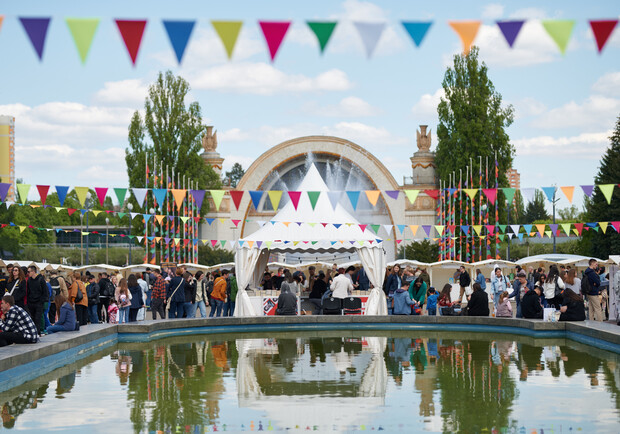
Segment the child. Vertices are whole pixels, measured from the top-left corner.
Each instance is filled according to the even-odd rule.
[[[116,303],[116,300],[112,299],[111,298],[110,304],[108,308],[108,312],[109,322],[111,324],[117,324],[118,322],[118,313],[119,309]]]
[[[438,294],[436,292],[434,287],[429,288],[429,294],[427,298],[427,312],[429,316],[436,316],[436,310],[438,298]]]
[[[501,293],[497,309],[496,310],[496,317],[512,317],[512,307],[509,298],[509,292],[505,291]]]

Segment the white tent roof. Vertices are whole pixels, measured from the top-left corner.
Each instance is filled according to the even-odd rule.
[[[570,264],[579,266],[583,266],[584,262],[587,266],[587,262],[591,257],[569,254],[542,254],[540,255],[531,256],[517,260],[516,264],[523,266],[523,265],[545,263],[551,263]],[[596,259],[600,262],[605,262],[598,259]]]
[[[283,252],[334,252],[351,251],[363,245],[371,245],[383,241],[369,229],[362,231],[356,218],[350,215],[339,202],[333,209],[328,194],[328,188],[315,166],[311,165],[305,177],[297,190],[302,193],[296,210],[290,200],[270,221],[265,223],[259,230],[239,241],[243,248],[251,248],[248,242],[257,243],[261,246],[266,242],[270,242],[269,250]],[[307,191],[321,191],[321,193],[313,210]]]

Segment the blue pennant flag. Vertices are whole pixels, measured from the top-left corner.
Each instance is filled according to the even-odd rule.
[[[523,225],[523,229],[524,228],[526,233],[529,235],[531,232],[533,225],[529,224],[525,225]]]
[[[59,199],[60,205],[60,206],[64,206],[64,202],[66,198],[69,188],[68,186],[55,186],[56,191]]]
[[[165,200],[167,193],[167,189],[155,189],[155,187],[152,191],[154,195],[159,207],[161,208]]]
[[[258,209],[260,202],[261,199],[263,195],[263,191],[250,191],[249,193],[251,197],[251,199],[255,209],[258,210]]]
[[[174,50],[179,64],[181,63],[185,51],[190,37],[196,22],[197,21],[180,21],[164,20],[163,23],[166,30],[172,46]]]
[[[360,193],[360,191],[348,191],[346,192],[348,196],[350,201],[354,211],[355,210],[356,210]]]
[[[554,197],[556,189],[555,185],[551,187],[541,187],[547,198],[550,202],[553,202]]]
[[[466,234],[464,235],[468,235],[469,231],[469,227],[470,228],[468,225],[465,225],[461,226],[462,231]]]
[[[412,39],[417,47],[420,46],[428,31],[432,24],[432,22],[407,22],[403,21],[402,24],[405,29]]]

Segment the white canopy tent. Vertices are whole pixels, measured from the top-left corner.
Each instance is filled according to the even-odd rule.
[[[269,252],[326,253],[357,252],[373,287],[371,291],[366,306],[366,314],[375,315],[387,314],[386,300],[382,288],[385,271],[385,254],[381,245],[382,240],[367,230],[363,230],[355,218],[349,214],[339,202],[333,207],[329,196],[344,192],[330,192],[315,166],[311,165],[306,175],[297,190],[305,193],[309,191],[321,192],[314,207],[307,194],[301,194],[297,208],[290,201],[269,221],[258,230],[237,243],[235,259],[237,278],[239,290],[236,301],[235,316],[257,316],[245,289],[249,287],[254,288],[258,286],[269,257]]]

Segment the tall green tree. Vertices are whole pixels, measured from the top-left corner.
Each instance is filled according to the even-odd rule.
[[[237,162],[233,166],[230,171],[225,172],[225,177],[229,179],[229,185],[234,188],[235,188],[240,180],[244,176],[245,172],[241,164]]]
[[[618,116],[614,131],[609,138],[611,144],[601,159],[599,170],[594,180],[595,185],[614,184],[620,184],[620,116]],[[620,189],[616,186],[613,191],[609,205],[601,190],[596,188],[590,200],[586,202],[586,221],[593,222],[608,222],[620,220]],[[590,254],[605,260],[611,254],[620,254],[620,235],[613,228],[608,228],[605,234],[600,231],[591,230],[583,233],[584,242],[589,245]]]
[[[526,224],[530,224],[540,220],[548,220],[549,218],[545,205],[545,198],[542,192],[538,188],[535,192],[533,200],[530,202],[528,204],[525,211],[524,222]]]
[[[190,89],[189,83],[181,77],[173,75],[172,71],[160,72],[156,81],[149,88],[148,96],[145,101],[144,119],[136,109],[129,126],[128,145],[126,152],[126,161],[130,187],[145,187],[146,160],[148,155],[149,167],[152,169],[152,159],[175,174],[197,182],[197,189],[218,188],[222,185],[217,175],[210,166],[205,164],[199,153],[202,149],[201,141],[206,128],[203,124],[200,104],[193,101],[187,106],[185,100]]]
[[[415,241],[405,246],[399,246],[397,258],[402,259],[411,259],[428,263],[437,262],[439,255],[439,247],[436,243],[432,243],[428,240],[424,240],[419,242]]]

